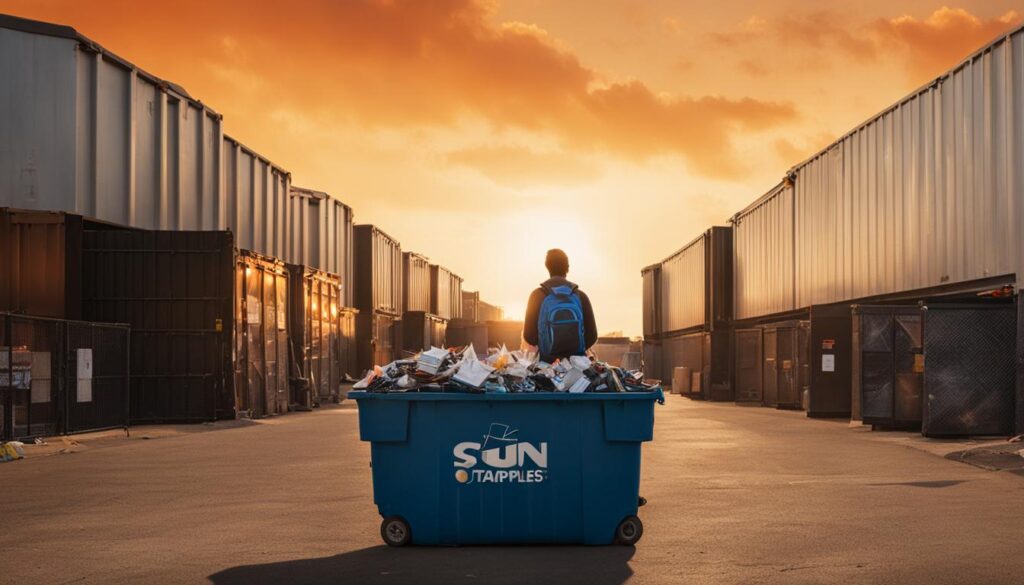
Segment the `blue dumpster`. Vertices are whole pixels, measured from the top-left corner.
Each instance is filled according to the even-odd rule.
[[[599,393],[462,394],[458,393],[348,393],[358,404],[361,440],[370,441],[374,500],[383,519],[381,533],[386,543],[396,546],[407,544],[434,545],[538,543],[634,544],[643,533],[638,517],[641,443],[653,439],[654,402],[664,402],[661,390],[649,392]]]

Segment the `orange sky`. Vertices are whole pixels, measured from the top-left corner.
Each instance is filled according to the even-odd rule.
[[[466,277],[465,287],[519,315],[530,290],[545,277],[543,251],[557,245],[570,253],[571,275],[592,297],[600,331],[640,332],[640,268],[666,256],[711,224],[720,223],[776,183],[787,168],[1022,20],[1017,3],[999,0],[965,2],[950,8],[934,2],[899,0],[828,3],[807,0],[730,2],[590,0],[361,0],[241,1],[150,3],[109,0],[0,1],[0,12],[67,24],[143,68],[179,84],[224,115],[226,131],[292,172],[295,185],[327,191],[354,207],[358,223],[376,223],[404,244]]]

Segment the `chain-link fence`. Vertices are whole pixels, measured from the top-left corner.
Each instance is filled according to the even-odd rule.
[[[0,313],[0,439],[8,440],[125,427],[128,423],[129,387],[129,328],[124,325],[68,321],[4,313]]]

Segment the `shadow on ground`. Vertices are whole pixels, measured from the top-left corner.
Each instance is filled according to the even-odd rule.
[[[225,585],[357,583],[361,585],[411,583],[421,584],[480,583],[541,583],[609,585],[621,585],[633,574],[629,562],[635,550],[631,547],[612,546],[600,547],[460,547],[456,548],[414,547],[400,549],[390,548],[383,545],[328,557],[235,567],[213,574],[208,578],[216,585]]]

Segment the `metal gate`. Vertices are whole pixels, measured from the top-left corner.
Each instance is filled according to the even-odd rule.
[[[859,396],[861,417],[865,423],[885,427],[915,427],[921,423],[923,361],[920,356],[922,345],[922,326],[920,310],[917,306],[866,306],[857,308],[854,313],[854,337],[858,345],[856,350],[859,354]]]
[[[83,432],[128,426],[129,388],[129,329],[126,325],[79,322],[0,313],[0,439],[4,440]]]
[[[922,432],[927,436],[989,435],[1010,435],[1014,430],[1016,369],[1016,309],[1012,304],[980,306],[929,306],[923,311],[924,393]]]
[[[763,403],[762,354],[762,329],[739,329],[735,331],[736,339],[736,401],[742,403]]]

